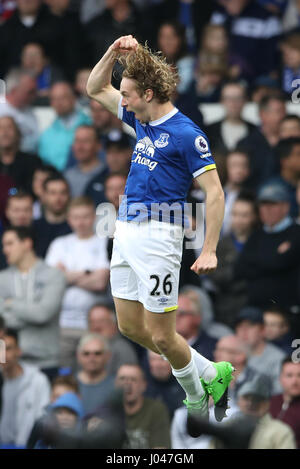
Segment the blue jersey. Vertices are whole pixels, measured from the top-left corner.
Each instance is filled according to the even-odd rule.
[[[178,224],[184,223],[184,206],[188,190],[193,179],[206,171],[216,168],[210,149],[207,137],[193,121],[174,108],[171,112],[159,119],[142,125],[135,117],[134,112],[129,112],[121,106],[121,99],[119,105],[118,117],[135,130],[137,139],[131,160],[131,165],[125,189],[125,195],[119,209],[119,219],[141,221],[145,219],[156,219],[160,221],[167,221]]]

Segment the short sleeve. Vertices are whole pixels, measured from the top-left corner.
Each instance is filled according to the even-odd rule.
[[[56,239],[51,242],[46,254],[45,261],[48,265],[54,267],[59,263],[63,263],[64,255],[63,257],[64,249],[60,239]]]
[[[195,178],[205,172],[209,170],[216,169],[216,165],[212,156],[208,139],[202,131],[196,127],[191,126],[185,129],[181,136],[181,150],[184,156],[189,171],[191,175]]]
[[[118,106],[118,118],[127,124],[135,130],[136,130],[136,120],[135,116],[133,112],[129,112],[121,105],[122,99],[122,95],[121,97]]]

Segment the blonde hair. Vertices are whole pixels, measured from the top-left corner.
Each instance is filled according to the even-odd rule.
[[[139,94],[143,95],[147,89],[151,89],[154,93],[154,97],[160,104],[169,101],[179,81],[178,73],[175,67],[167,63],[166,59],[161,52],[152,52],[146,43],[143,47],[140,43],[135,52],[124,55],[118,59],[119,63],[125,68],[121,77],[135,80]]]
[[[73,208],[79,207],[83,206],[93,208],[91,209],[95,210],[95,206],[93,200],[90,198],[86,196],[78,196],[80,197],[76,197],[71,200],[68,207],[68,212]]]

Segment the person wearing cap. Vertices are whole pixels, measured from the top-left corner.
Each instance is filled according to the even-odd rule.
[[[281,387],[279,381],[280,369],[281,361],[285,358],[286,354],[277,347],[267,342],[265,338],[265,329],[262,310],[252,306],[248,306],[241,309],[236,320],[236,337],[243,342],[249,348],[248,365],[258,373],[265,375],[271,380],[271,390],[272,394],[281,393]]]
[[[131,140],[129,136],[118,129],[114,129],[106,135],[104,146],[106,154],[106,160],[107,170],[104,177],[106,177],[111,174],[118,173],[123,174],[127,177],[130,165],[132,150]],[[94,176],[86,187],[85,194],[93,200],[96,206],[100,203],[107,201],[105,195],[105,181],[102,176],[102,174]]]
[[[262,186],[258,194],[259,214],[262,227],[256,230],[249,238],[238,258],[235,265],[235,279],[245,279],[247,283],[248,304],[264,308],[272,304],[276,304],[289,312],[297,313],[300,309],[300,300],[298,282],[300,267],[300,226],[294,223],[293,219],[289,216],[290,204],[289,194],[285,187],[279,183],[271,182]]]
[[[73,152],[75,160],[75,165],[65,171],[64,175],[69,184],[72,197],[78,197],[83,195],[90,181],[96,177],[103,181],[108,171],[106,167],[105,163],[101,162],[98,155],[101,144],[99,141],[96,129],[92,126],[88,125],[82,125],[76,129],[73,144]]]
[[[296,443],[294,434],[290,427],[284,423],[273,418],[269,412],[270,404],[270,392],[268,384],[262,376],[247,382],[242,386],[238,392],[238,403],[240,411],[236,416],[231,418],[231,424],[234,418],[239,419],[242,415],[248,417],[256,422],[255,428],[251,436],[248,449],[296,449]],[[222,448],[223,444],[214,438],[210,445],[210,449]]]

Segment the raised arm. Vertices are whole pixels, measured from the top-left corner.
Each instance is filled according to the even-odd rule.
[[[139,43],[130,35],[128,36],[123,36],[116,40],[108,49],[101,59],[92,70],[87,83],[87,94],[92,98],[99,102],[107,109],[114,114],[118,116],[118,106],[121,96],[120,92],[111,85],[112,72],[115,63],[119,55],[129,53],[135,50]]]
[[[191,267],[191,270],[198,274],[205,274],[215,270],[217,266],[216,248],[219,238],[224,216],[224,194],[217,171],[214,169],[205,172],[196,178],[200,186],[206,194],[206,231],[204,243],[202,251],[200,255]]]

